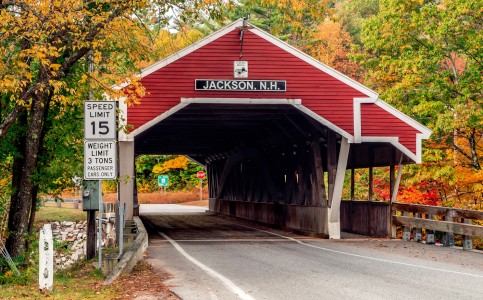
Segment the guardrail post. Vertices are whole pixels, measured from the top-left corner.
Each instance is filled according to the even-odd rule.
[[[434,230],[430,230],[426,229],[426,244],[435,244],[435,237]],[[433,215],[429,214],[427,214],[426,217],[428,219],[433,219]]]
[[[422,229],[420,228],[415,228],[414,239],[415,242],[421,242],[422,240]],[[414,213],[414,218],[421,218],[421,214],[419,213]]]
[[[444,232],[443,235],[443,246],[448,247],[454,246],[454,234],[451,232]],[[449,209],[447,213],[445,219],[445,221],[452,222],[454,221],[454,214],[452,209]]]
[[[408,226],[404,226],[403,233],[403,240],[406,241],[410,241],[411,235],[411,228]],[[409,213],[407,212],[403,212],[403,216],[409,216]]]
[[[473,247],[472,242],[472,236],[466,235],[464,235],[463,238],[463,249],[466,250],[472,250]],[[472,223],[471,219],[464,219],[464,223],[466,224],[470,224]]]
[[[396,215],[396,211],[394,209],[392,201],[391,201],[389,205],[389,216],[388,220],[389,226],[389,234],[391,238],[396,238],[397,236],[397,230],[396,225],[395,225],[393,220],[393,216]]]

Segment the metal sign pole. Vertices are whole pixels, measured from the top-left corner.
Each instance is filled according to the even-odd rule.
[[[102,218],[103,210],[102,191],[102,180],[99,180],[99,207],[98,236],[98,269],[102,269]]]
[[[200,201],[202,201],[202,179],[199,179],[200,185]]]

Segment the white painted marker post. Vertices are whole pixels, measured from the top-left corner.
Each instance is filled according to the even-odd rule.
[[[44,224],[43,228],[40,230],[39,253],[39,289],[41,290],[52,291],[53,283],[53,239],[52,232],[50,224]]]

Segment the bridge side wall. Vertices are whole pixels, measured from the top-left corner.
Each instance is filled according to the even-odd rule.
[[[389,203],[385,202],[361,201],[342,201],[341,206],[341,231],[350,232],[365,235],[379,237],[389,237],[390,235],[389,227],[390,217],[390,208]]]
[[[262,223],[284,228],[312,234],[324,237],[328,237],[327,219],[328,219],[328,207],[292,205],[267,203],[259,203],[235,201],[221,200],[219,209],[217,212],[234,217],[256,221]],[[209,201],[214,203],[214,198]]]

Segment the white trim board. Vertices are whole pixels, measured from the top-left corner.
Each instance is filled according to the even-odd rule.
[[[190,103],[213,104],[253,104],[257,105],[266,104],[272,105],[271,104],[277,105],[275,104],[281,104],[296,105],[301,104],[301,99],[287,99],[255,98],[181,98],[181,103]]]

